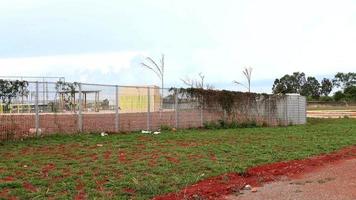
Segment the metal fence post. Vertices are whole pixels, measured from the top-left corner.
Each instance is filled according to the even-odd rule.
[[[307,106],[308,106],[306,97],[303,97],[304,101],[305,108],[304,109],[304,125],[307,121]]]
[[[297,98],[298,96],[297,100],[298,98],[297,102],[298,106],[297,104],[298,112],[298,124],[301,124],[300,119],[300,99],[298,95]]]
[[[46,92],[45,87],[45,80],[43,77],[42,86],[42,91],[43,89],[42,94],[43,96],[42,97],[43,105],[45,105],[45,90]]]
[[[201,106],[200,113],[201,127],[203,127],[204,122],[203,119],[204,121],[203,116],[203,112],[204,102],[202,97],[202,102]]]
[[[178,99],[178,92],[176,88],[175,90],[175,116],[176,120],[175,121],[175,125],[178,130],[179,126],[179,122],[178,107],[178,102],[179,104]]]
[[[78,131],[81,132],[83,131],[83,121],[81,120],[83,120],[82,116],[83,118],[82,113],[82,85],[80,82],[78,86],[79,92],[79,105],[78,120]]]
[[[271,105],[270,107],[271,101],[271,97],[269,94],[268,99],[268,104],[267,119],[267,123],[269,127],[271,124]]]
[[[115,132],[118,132],[119,130],[119,88],[117,84],[115,87]]]
[[[148,100],[147,104],[148,102],[147,117],[147,130],[150,130],[150,104],[151,106],[150,97],[150,89],[148,86],[147,91]]]
[[[288,101],[289,97],[287,94],[285,97],[285,112],[286,126],[290,125],[289,124],[288,108]]]
[[[36,88],[35,103],[35,122],[36,136],[39,136],[40,135],[39,128],[39,105],[38,107],[39,99],[39,84],[37,80],[36,83]]]

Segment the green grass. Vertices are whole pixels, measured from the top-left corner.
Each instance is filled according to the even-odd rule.
[[[69,199],[74,197],[82,187],[88,199],[128,199],[132,198],[139,199],[148,199],[154,196],[178,190],[201,179],[229,172],[243,172],[247,168],[258,165],[284,160],[299,159],[336,150],[346,146],[356,145],[356,119],[309,119],[308,125],[268,128],[251,128],[208,130],[183,130],[176,132],[165,132],[159,135],[147,135],[139,133],[111,135],[107,137],[91,134],[84,134],[72,136],[59,135],[21,141],[0,143],[0,195],[2,190],[8,190],[11,195],[23,199],[45,199],[51,197],[58,199]],[[37,188],[37,192],[29,192],[24,187],[23,182],[28,182]],[[4,181],[6,177],[14,177],[14,180]],[[54,167],[45,167],[49,164],[54,164]],[[103,144],[102,148],[96,145]]]

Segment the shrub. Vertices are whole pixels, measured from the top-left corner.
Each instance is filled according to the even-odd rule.
[[[168,125],[161,125],[160,128],[161,131],[169,131],[173,129]]]
[[[204,128],[207,129],[228,129],[245,128],[252,128],[256,127],[267,126],[266,122],[261,125],[258,125],[255,121],[251,121],[240,123],[239,123],[236,121],[228,122],[224,120],[218,120],[218,122],[213,121],[207,122],[204,123]]]
[[[208,122],[204,122],[203,126],[204,126],[205,129],[219,129],[220,128],[218,123],[217,123],[214,121],[210,121]]]

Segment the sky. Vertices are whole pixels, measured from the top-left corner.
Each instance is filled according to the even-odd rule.
[[[252,67],[252,92],[271,92],[274,79],[296,71],[304,72],[309,76],[333,78],[334,73],[356,71],[356,0],[336,0],[268,0],[221,0],[217,1],[197,0],[129,0],[0,0],[0,63],[1,75],[48,76],[65,76],[66,80],[73,81],[127,85],[159,85],[159,80],[154,73],[144,68],[140,64],[148,55],[156,60],[160,59],[161,54],[165,54],[165,71],[166,87],[178,87],[183,86],[181,79],[188,78],[192,79],[197,78],[200,72],[204,74],[206,82],[218,89],[225,89],[246,91],[243,87],[234,85],[232,81],[246,82],[242,73],[243,67]]]

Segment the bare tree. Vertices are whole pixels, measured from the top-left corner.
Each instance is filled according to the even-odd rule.
[[[244,84],[235,80],[232,82],[238,85],[241,85],[247,89],[248,89],[248,91],[249,93],[251,88],[251,84],[252,68],[250,67],[248,68],[244,68],[243,73],[247,80],[247,85]]]
[[[143,66],[154,72],[157,75],[161,82],[161,94],[162,96],[160,104],[161,110],[162,108],[163,99],[164,83],[164,70],[165,66],[164,59],[164,54],[162,54],[160,62],[160,65],[159,65],[150,57],[146,57],[146,59],[147,63],[143,62],[140,64]]]
[[[197,74],[199,75],[200,80],[187,78],[183,79],[180,80],[186,85],[191,88],[202,88],[203,90],[204,86],[204,83],[205,75],[204,75],[201,73]]]

